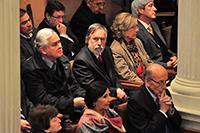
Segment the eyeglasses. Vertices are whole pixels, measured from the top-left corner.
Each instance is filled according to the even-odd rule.
[[[50,16],[56,19],[62,19],[60,18],[64,19],[64,16]]]
[[[29,19],[20,23],[20,25],[24,25],[31,21],[30,17]]]
[[[165,84],[166,84],[166,80],[155,81],[155,80],[151,78],[152,81],[160,85],[161,86]]]

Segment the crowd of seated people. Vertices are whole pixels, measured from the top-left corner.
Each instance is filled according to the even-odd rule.
[[[165,41],[156,25],[153,21],[156,9],[152,0],[145,0],[141,4],[139,0],[132,1],[132,14],[128,12],[122,12],[116,15],[110,27],[106,24],[104,10],[106,0],[83,0],[80,6],[73,16],[69,26],[64,22],[65,12],[65,6],[60,2],[56,0],[48,1],[44,13],[44,18],[36,30],[29,15],[25,9],[20,9],[20,32],[21,66],[21,128],[23,133],[34,132],[32,133],[64,132],[68,132],[66,124],[63,120],[70,120],[69,127],[75,128],[70,132],[75,132],[82,133],[86,132],[90,133],[97,132],[131,132],[133,129],[139,133],[160,132],[161,128],[168,130],[172,133],[180,127],[181,119],[177,111],[173,105],[171,96],[169,92],[166,88],[166,82],[168,75],[166,68],[175,68],[177,64],[177,57],[165,47]],[[138,97],[142,99],[136,94],[140,94],[150,102],[141,103],[153,109],[152,112],[157,114],[154,118],[163,119],[159,121],[153,120],[154,116],[147,114],[145,108],[138,106]],[[122,81],[130,82],[137,85],[137,89],[132,93],[127,93],[126,88],[123,86]],[[115,107],[122,103],[126,104],[120,113]],[[174,122],[173,118],[177,120],[175,127],[167,125],[167,121]],[[149,33],[146,28],[152,23],[153,33]],[[159,106],[154,108],[154,98],[158,98]],[[144,128],[139,128],[137,121],[144,123]],[[153,129],[154,126],[151,122],[161,123]],[[87,13],[82,12],[87,9]],[[152,13],[149,17],[147,13]],[[155,71],[160,73],[155,75]],[[154,62],[160,64],[151,64]],[[143,110],[138,112],[141,108]]]

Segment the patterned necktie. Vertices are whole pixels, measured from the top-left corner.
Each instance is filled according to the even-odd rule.
[[[148,28],[147,29],[147,30],[150,34],[154,35],[153,30],[153,29],[150,24]]]
[[[103,58],[102,60],[102,55],[99,55],[98,57],[98,61],[102,62]]]

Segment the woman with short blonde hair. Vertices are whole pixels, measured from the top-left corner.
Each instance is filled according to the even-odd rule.
[[[143,84],[144,73],[145,67],[147,64],[152,62],[144,49],[142,42],[137,38],[136,37],[137,33],[139,30],[137,26],[138,22],[137,23],[137,18],[135,17],[131,14],[127,12],[122,12],[116,16],[112,24],[111,29],[113,31],[114,35],[114,40],[111,46],[112,51],[114,59],[116,66],[116,70],[120,79],[125,80],[127,80],[134,83],[138,82],[142,84]]]

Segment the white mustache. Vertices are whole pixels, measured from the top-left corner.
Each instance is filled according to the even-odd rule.
[[[95,45],[95,49],[101,48],[101,49],[105,48],[101,45],[97,45],[96,47]]]

